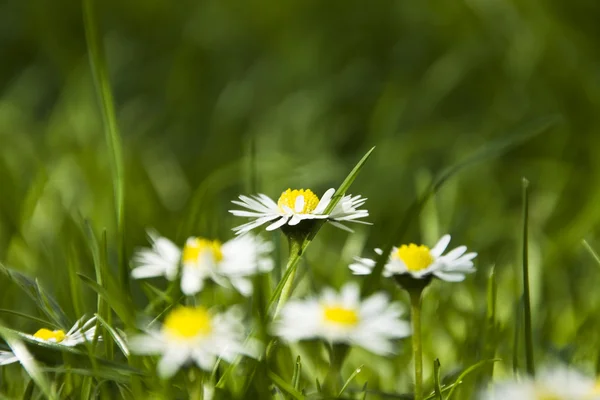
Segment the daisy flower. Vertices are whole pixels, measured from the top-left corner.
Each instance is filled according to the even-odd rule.
[[[594,379],[588,377],[574,370],[563,367],[560,367],[542,372],[537,379],[527,378],[521,381],[507,381],[493,385],[491,389],[481,394],[479,398],[483,400],[596,400],[600,399],[600,391]]]
[[[52,330],[45,328],[40,329],[32,335],[24,334],[23,336],[34,341],[48,343],[55,343],[63,346],[72,347],[93,340],[96,329],[95,321],[97,320],[95,316],[84,322],[85,317],[83,317],[77,321],[69,331],[65,333],[65,331],[61,329],[57,330]]]
[[[344,195],[329,214],[323,213],[332,200],[335,189],[331,188],[324,193],[321,199],[309,189],[288,189],[282,193],[277,202],[263,194],[248,196],[240,195],[238,200],[231,201],[246,210],[229,210],[234,216],[254,218],[253,220],[233,229],[237,235],[243,234],[261,225],[269,223],[266,230],[271,231],[286,225],[294,226],[305,220],[326,219],[337,227],[351,231],[348,227],[342,224],[343,221],[365,223],[367,222],[357,220],[369,216],[368,210],[358,210],[367,200],[359,196]]]
[[[6,365],[20,361],[18,359],[13,352],[9,351],[0,350],[0,366]]]
[[[333,289],[326,289],[319,298],[310,298],[306,300],[292,300],[283,307],[280,318],[274,323],[273,329],[275,334],[289,342],[319,338],[331,343],[345,343],[359,346],[377,354],[384,355],[392,353],[393,348],[391,340],[406,337],[412,333],[409,323],[400,319],[404,309],[398,304],[390,304],[386,295],[382,293],[375,294],[361,302],[359,286],[353,283],[347,283],[338,294]]]
[[[163,276],[170,280],[175,280],[181,264],[181,289],[185,295],[194,295],[203,289],[205,280],[210,279],[223,286],[231,285],[246,297],[252,293],[252,285],[249,277],[255,274],[270,271],[273,267],[273,262],[269,255],[273,248],[272,244],[263,240],[259,237],[250,235],[235,238],[222,244],[218,241],[197,237],[192,237],[187,240],[182,250],[169,240],[154,233],[149,233],[152,248],[140,249],[134,256],[133,261],[136,266],[132,271],[132,278],[139,279]]]
[[[383,276],[388,277],[396,275],[408,275],[416,279],[424,279],[432,275],[440,279],[451,282],[456,282],[464,280],[466,274],[476,271],[472,261],[478,253],[466,253],[466,246],[460,246],[443,255],[450,241],[450,235],[444,235],[432,249],[424,245],[411,244],[393,248],[388,261],[384,267]],[[372,259],[355,257],[356,262],[348,266],[355,275],[369,275],[377,262]],[[382,249],[374,249],[377,254],[382,255]]]
[[[149,355],[160,354],[161,358],[158,364],[158,374],[165,379],[171,377],[183,366],[192,362],[205,371],[211,371],[219,358],[231,363],[239,355],[253,355],[243,344],[244,336],[244,329],[241,316],[236,309],[231,309],[222,314],[213,314],[202,307],[189,307],[179,306],[170,312],[166,317],[160,329],[149,330],[146,334],[134,336],[130,339],[129,343],[133,352]]]

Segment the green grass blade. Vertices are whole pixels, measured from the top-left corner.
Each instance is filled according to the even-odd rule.
[[[492,359],[490,360],[483,360],[469,367],[462,372],[455,381],[451,389],[446,398],[446,400],[450,400],[456,389],[460,385],[464,379],[466,377],[473,372],[479,368],[480,368],[488,363],[492,363],[497,362],[502,360],[498,359]],[[429,397],[425,400],[430,399],[435,397]]]
[[[486,320],[485,341],[483,347],[483,354],[485,359],[493,359],[495,356],[498,343],[498,328],[496,314],[497,288],[495,266],[492,266],[488,279],[487,286],[487,303]],[[491,363],[488,368],[485,369],[485,373],[486,379],[491,380],[493,376],[494,363]]]
[[[28,315],[27,314],[12,310],[4,309],[0,309],[0,314],[4,313],[5,314],[9,314],[13,315],[33,321],[37,323],[42,327],[50,327],[58,329],[64,328],[52,322],[36,317]]]
[[[353,372],[345,382],[341,389],[340,390],[337,397],[341,397],[342,395],[345,391],[354,378],[361,372],[364,365],[362,365],[353,371]]]
[[[382,249],[382,254],[377,257],[375,266],[363,285],[363,294],[370,294],[377,288],[385,264],[394,245],[402,242],[414,221],[430,198],[452,177],[466,168],[491,159],[501,156],[509,150],[546,131],[561,120],[555,116],[549,116],[534,121],[518,128],[510,134],[502,136],[498,139],[490,142],[460,162],[442,171],[433,181],[429,189],[412,203],[404,214],[395,232],[391,235],[391,239]]]
[[[297,357],[292,377],[292,386],[297,390],[299,390],[300,376],[301,378],[302,369],[302,365],[300,356],[297,356]]]
[[[40,310],[42,312],[57,326],[64,328],[70,327],[71,322],[59,305],[59,303],[40,286],[36,279],[33,279],[19,272],[0,264],[0,271],[4,273],[10,281],[11,281],[21,288],[36,304]]]
[[[306,397],[301,393],[297,391],[294,387],[286,382],[280,377],[276,374],[268,369],[267,374],[269,378],[278,388],[288,395],[297,400],[302,400]]]
[[[57,395],[52,388],[50,382],[45,375],[37,361],[32,356],[23,342],[18,337],[9,330],[0,326],[0,335],[6,342],[25,370],[45,396],[51,400],[58,399]]]
[[[588,251],[594,260],[600,265],[600,257],[597,252],[593,249],[587,241],[587,240],[584,239],[582,242],[587,251]]]
[[[126,342],[121,336],[110,324],[97,314],[96,316],[100,322],[103,327],[104,327],[106,332],[108,332],[121,351],[127,358],[131,355]],[[109,356],[109,360],[113,358]]]
[[[131,309],[127,304],[120,292],[116,291],[109,291],[105,288],[101,286],[94,280],[82,274],[78,273],[79,278],[106,301],[119,317],[127,327],[133,327],[133,317],[131,313]]]
[[[524,177],[522,182],[523,200],[522,255],[523,290],[523,300],[524,320],[525,340],[526,368],[528,373],[533,376],[535,375],[534,357],[533,348],[533,338],[531,316],[531,306],[529,282],[528,246],[528,227],[529,203],[528,192],[529,182]]]
[[[434,392],[438,399],[439,400],[443,400],[442,389],[441,391],[440,382],[440,363],[439,359],[436,358],[433,363],[434,371],[433,377],[434,379]]]
[[[108,70],[104,54],[104,47],[102,37],[96,24],[93,0],[83,0],[84,24],[90,65],[98,96],[101,106],[104,124],[104,130],[109,153],[115,202],[117,230],[119,276],[124,287],[128,289],[129,277],[129,271],[125,255],[125,218],[124,214],[125,202],[125,182],[121,138],[119,133],[112,91],[110,85]]]

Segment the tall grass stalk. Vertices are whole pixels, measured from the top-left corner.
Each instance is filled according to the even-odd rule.
[[[84,22],[89,59],[93,77],[101,107],[104,124],[104,131],[109,153],[112,177],[116,215],[119,277],[124,288],[129,289],[129,272],[125,252],[125,217],[124,213],[125,203],[125,189],[124,166],[121,139],[119,132],[115,108],[104,51],[102,36],[99,32],[96,22],[93,0],[83,0],[83,6]]]
[[[423,371],[422,348],[421,325],[422,288],[416,288],[409,291],[411,307],[411,314],[413,330],[412,335],[412,345],[414,368],[415,383],[414,394],[414,400],[423,400]]]
[[[523,201],[522,255],[523,289],[523,302],[524,318],[525,340],[526,364],[527,372],[534,377],[535,372],[533,348],[533,344],[531,316],[531,305],[529,283],[528,247],[528,193],[529,181],[523,177],[522,183]]]

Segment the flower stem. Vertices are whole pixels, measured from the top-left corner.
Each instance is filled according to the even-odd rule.
[[[422,351],[421,330],[421,307],[422,289],[414,289],[409,291],[411,306],[411,315],[413,326],[412,342],[415,376],[414,400],[422,400],[423,371]]]
[[[280,295],[278,303],[273,315],[273,320],[277,317],[283,306],[291,295],[294,280],[297,266],[300,260],[302,253],[303,239],[293,236],[288,236],[289,242],[289,258],[286,267],[286,271],[291,270],[287,277]]]

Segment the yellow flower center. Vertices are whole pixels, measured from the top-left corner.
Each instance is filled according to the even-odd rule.
[[[359,317],[356,310],[346,308],[339,306],[325,306],[324,309],[324,317],[327,322],[331,322],[339,325],[348,326],[353,326],[357,325],[359,321]]]
[[[208,252],[213,257],[214,261],[218,262],[222,260],[223,256],[221,249],[221,243],[215,239],[214,241],[201,238],[189,238],[184,247],[182,258],[184,263],[195,263],[203,253]]]
[[[398,258],[404,263],[409,271],[419,271],[424,269],[431,265],[434,261],[434,259],[428,247],[423,245],[410,244],[408,245],[402,245],[397,251],[395,255]]]
[[[177,338],[186,339],[207,335],[212,331],[211,317],[207,310],[201,307],[189,307],[179,306],[169,313],[165,319],[163,326],[163,330],[168,334]]]
[[[46,341],[51,341],[53,338],[56,343],[58,343],[62,342],[65,338],[66,334],[63,330],[58,330],[52,331],[48,329],[44,328],[42,328],[37,331],[33,336],[36,338]]]
[[[288,188],[287,190],[282,193],[277,203],[281,211],[285,211],[284,206],[286,206],[295,211],[296,200],[298,196],[304,196],[304,204],[303,209],[298,213],[306,214],[311,212],[316,209],[319,202],[319,198],[309,189],[304,190],[304,189],[297,190],[297,189],[292,190]]]

